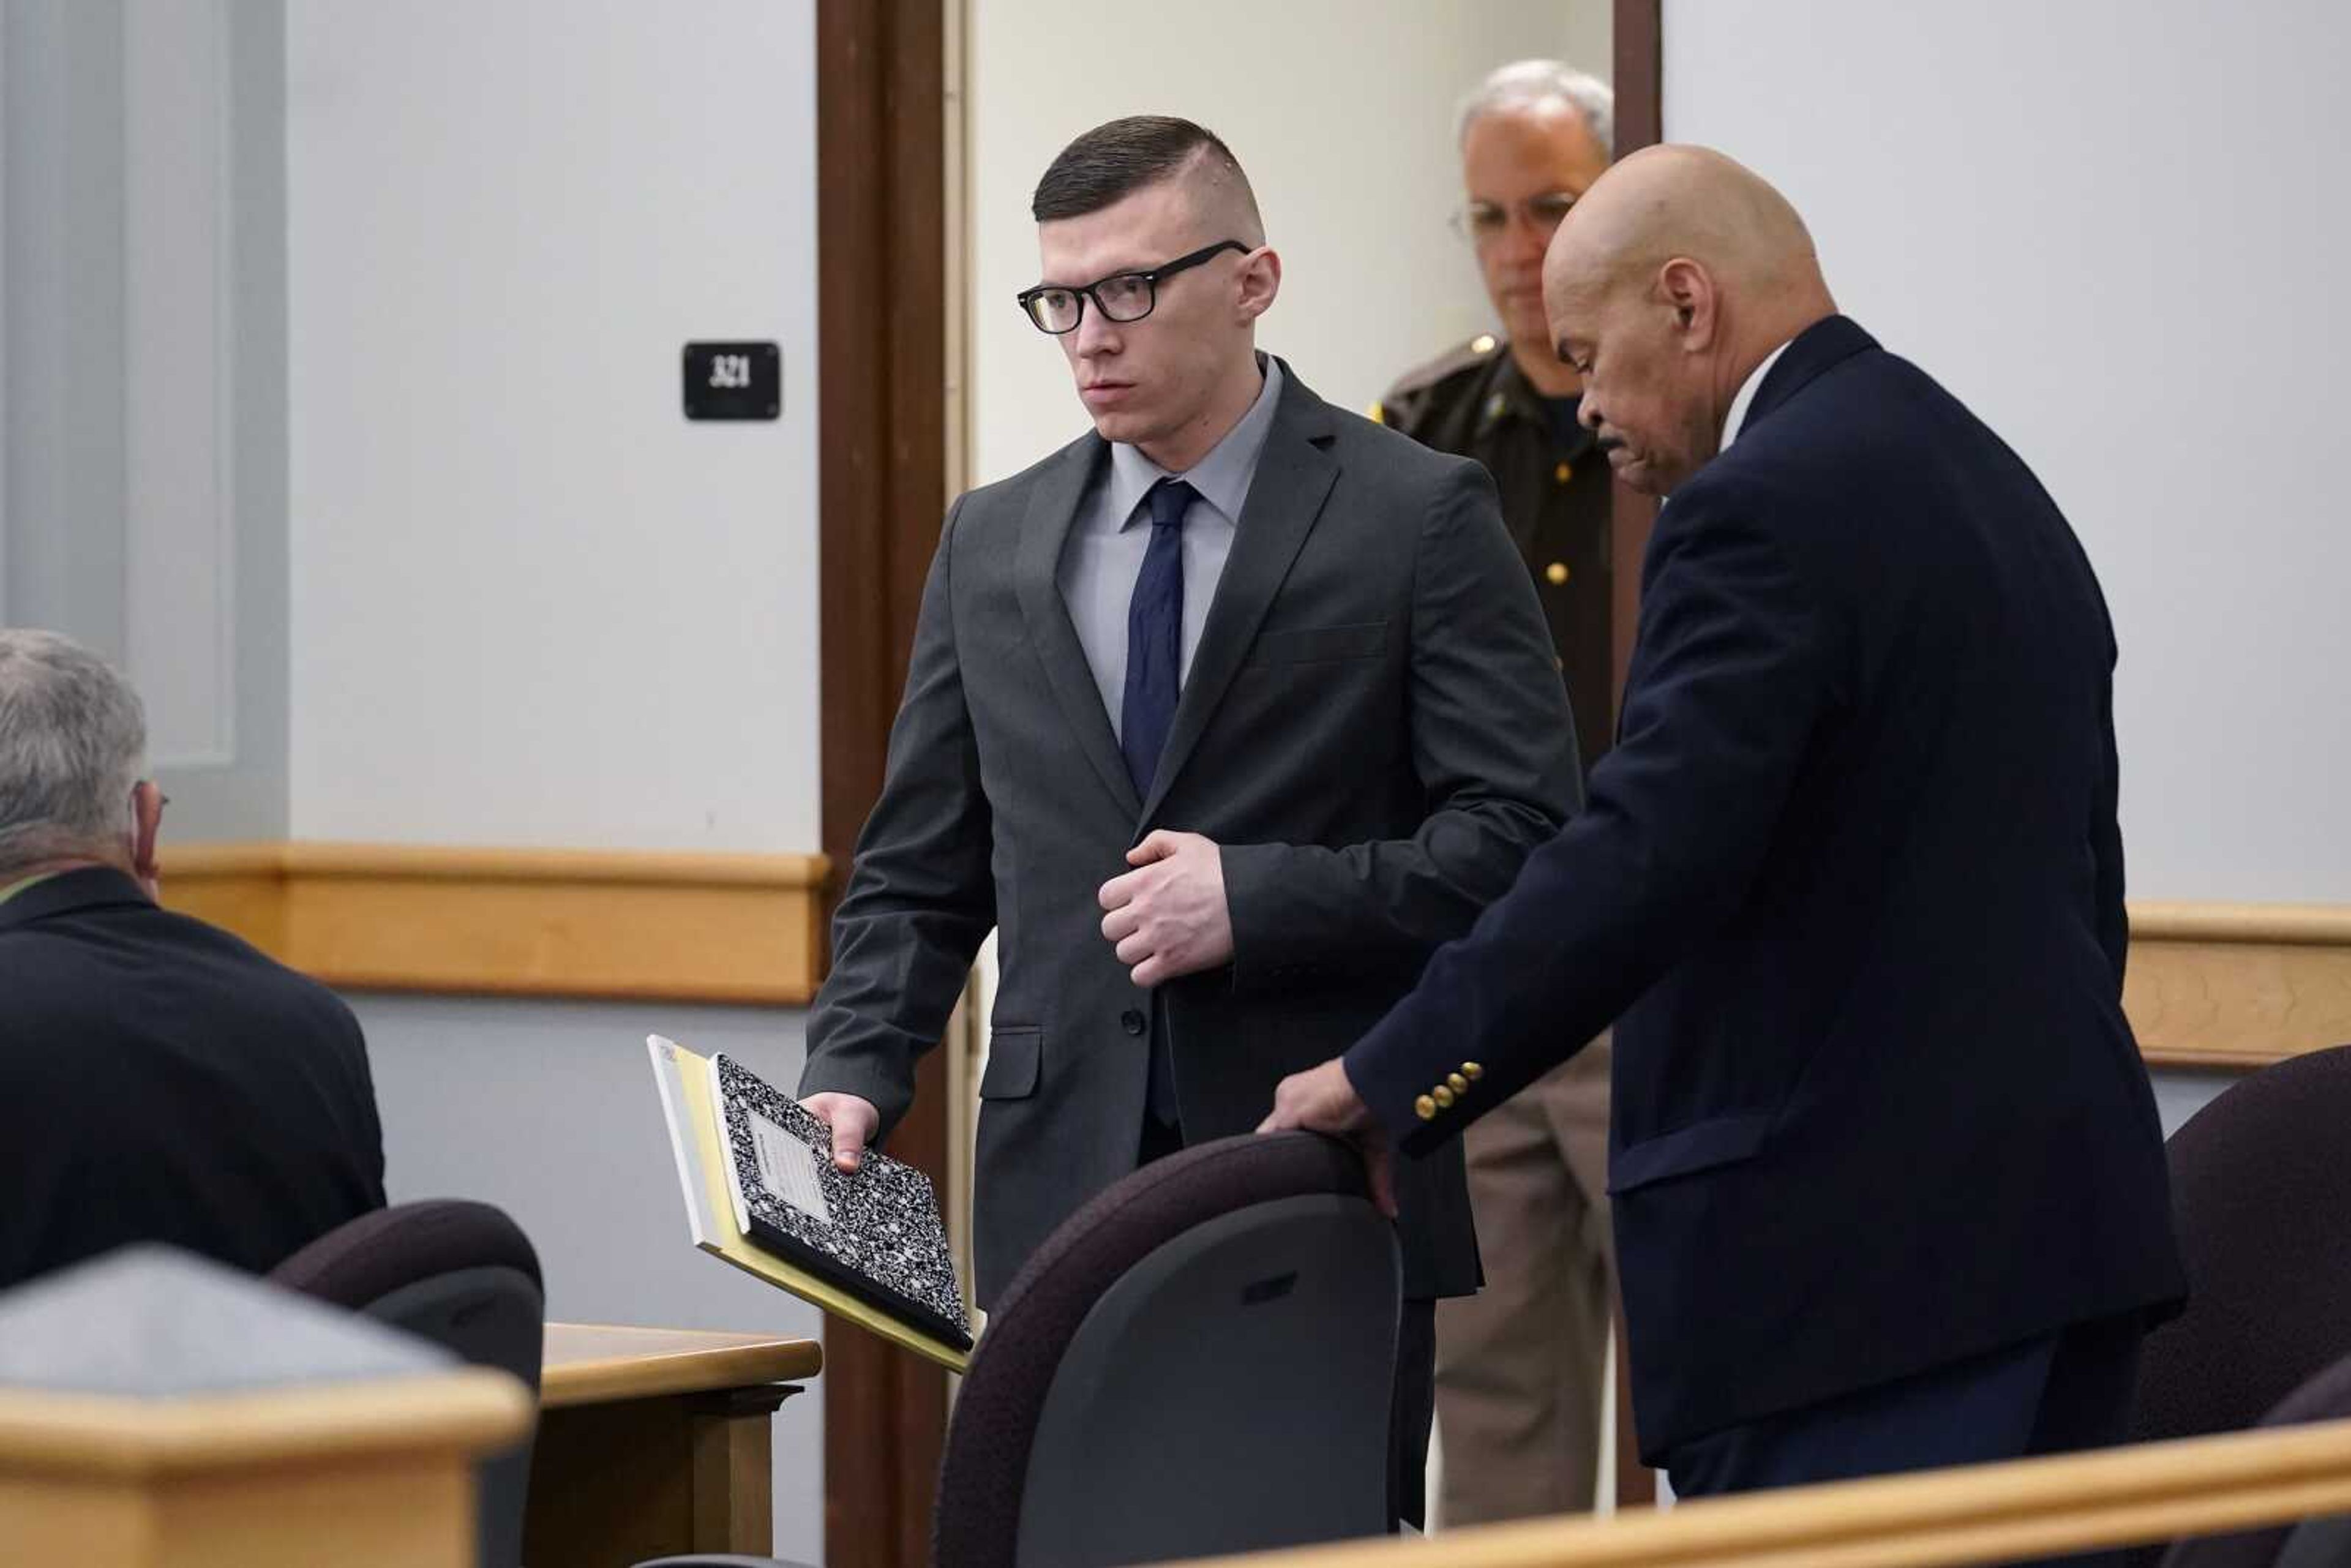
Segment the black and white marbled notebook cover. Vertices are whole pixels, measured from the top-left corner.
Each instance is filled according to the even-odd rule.
[[[720,1052],[710,1059],[734,1186],[751,1215],[891,1296],[900,1297],[946,1322],[968,1343],[969,1324],[931,1181],[923,1172],[869,1150],[855,1174],[839,1172],[830,1156],[831,1133],[823,1123],[754,1073]],[[763,1176],[753,1117],[755,1113],[804,1145],[825,1218],[819,1218],[770,1189]],[[787,1158],[800,1159],[799,1150],[787,1150]]]

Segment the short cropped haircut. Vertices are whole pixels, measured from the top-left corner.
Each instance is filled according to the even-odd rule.
[[[1214,183],[1229,183],[1254,219],[1257,206],[1246,175],[1227,144],[1212,131],[1189,120],[1163,116],[1134,116],[1108,122],[1081,134],[1057,155],[1035,188],[1031,215],[1039,223],[1078,217],[1103,210],[1136,192],[1196,168]]]

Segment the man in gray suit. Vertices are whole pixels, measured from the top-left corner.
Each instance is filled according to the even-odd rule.
[[[998,927],[1002,972],[978,1127],[976,1183],[977,1297],[987,1304],[1055,1226],[1097,1191],[1161,1154],[1254,1128],[1279,1081],[1356,1039],[1407,988],[1433,948],[1463,932],[1580,802],[1576,742],[1542,617],[1484,470],[1327,405],[1253,340],[1281,277],[1244,174],[1222,141],[1188,120],[1136,117],[1092,130],[1060,153],[1035,192],[1043,279],[1019,303],[1063,349],[1094,430],[1017,476],[966,494],[951,507],[926,587],[882,795],[864,829],[834,927],[834,964],[814,1007],[800,1090],[846,1167],[908,1107],[916,1058],[938,1040],[980,941]],[[1458,1145],[1397,1172],[1406,1298],[1395,1424],[1397,1510],[1416,1521],[1430,1409],[1433,1300],[1476,1289],[1479,1263]]]

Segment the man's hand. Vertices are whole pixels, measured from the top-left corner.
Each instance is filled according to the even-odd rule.
[[[809,1096],[800,1103],[803,1108],[831,1126],[833,1161],[840,1171],[853,1174],[861,1165],[862,1152],[878,1132],[880,1120],[877,1108],[864,1098],[842,1092],[823,1092]]]
[[[1155,831],[1127,853],[1128,863],[1136,868],[1102,884],[1099,903],[1107,913],[1101,928],[1136,986],[1150,988],[1167,979],[1216,967],[1232,959],[1233,941],[1218,845],[1199,834]]]
[[[1278,1084],[1273,1110],[1256,1130],[1262,1133],[1298,1128],[1343,1135],[1357,1144],[1364,1156],[1374,1201],[1382,1212],[1393,1219],[1398,1214],[1393,1186],[1393,1152],[1384,1128],[1376,1122],[1347,1076],[1342,1060],[1334,1058],[1304,1072],[1287,1077]]]

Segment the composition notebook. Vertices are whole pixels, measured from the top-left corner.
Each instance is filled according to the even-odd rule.
[[[934,1190],[923,1172],[869,1151],[856,1174],[840,1173],[832,1165],[826,1125],[756,1074],[723,1054],[704,1058],[658,1035],[647,1039],[695,1245],[738,1267],[952,1369],[961,1371],[973,1340]]]

